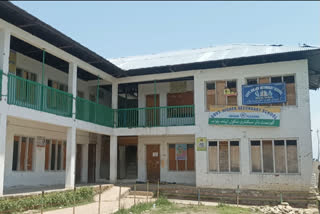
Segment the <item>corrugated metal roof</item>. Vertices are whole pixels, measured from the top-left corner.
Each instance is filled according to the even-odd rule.
[[[234,59],[239,58],[266,55],[282,53],[295,52],[310,50],[314,50],[319,49],[318,47],[302,46],[291,47],[291,46],[274,45],[244,44],[230,44],[232,45],[227,45],[204,48],[185,50],[166,52],[154,54],[146,55],[125,57],[119,58],[107,59],[111,62],[124,70],[158,67],[162,66],[175,65],[210,61],[214,61],[228,59]]]

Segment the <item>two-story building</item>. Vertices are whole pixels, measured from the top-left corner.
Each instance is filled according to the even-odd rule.
[[[59,185],[69,188],[78,183],[156,181],[194,185],[200,187],[253,189],[260,190],[286,190],[309,191],[312,169],[312,157],[309,90],[320,88],[320,48],[306,46],[290,47],[279,45],[251,45],[239,44],[114,59],[105,59],[40,20],[8,2],[0,2],[0,9],[0,148],[0,195],[20,188]]]

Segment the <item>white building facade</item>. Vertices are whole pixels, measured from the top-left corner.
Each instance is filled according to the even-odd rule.
[[[318,48],[310,47],[291,48],[274,46],[236,45],[107,60],[89,51],[84,51],[80,44],[62,37],[60,31],[46,32],[44,37],[15,24],[12,20],[30,16],[8,2],[10,10],[20,11],[16,16],[0,17],[0,68],[1,72],[0,131],[0,195],[7,193],[10,189],[31,186],[62,185],[70,189],[77,183],[105,183],[146,181],[175,183],[226,189],[284,190],[308,191],[311,185],[312,165],[312,155],[309,89],[318,89],[320,65],[317,58]],[[255,107],[277,113],[280,124],[276,126],[228,124],[209,124],[210,114],[214,109],[240,106]],[[243,86],[276,84],[283,84],[286,99],[280,102],[251,105],[244,105]],[[45,30],[40,27],[33,32]],[[56,45],[63,40],[65,45]]]

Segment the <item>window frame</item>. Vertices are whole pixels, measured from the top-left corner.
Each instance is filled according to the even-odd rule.
[[[249,159],[250,165],[249,163],[250,170],[250,174],[263,175],[299,175],[301,174],[301,170],[300,163],[301,162],[299,154],[300,154],[300,149],[299,138],[294,138],[291,137],[287,138],[252,138],[248,139],[249,153]],[[285,141],[284,142],[284,146],[285,158],[286,163],[285,164],[286,172],[276,172],[275,162],[275,146],[274,142],[276,141],[280,141],[281,140]],[[292,140],[296,141],[297,151],[297,172],[291,173],[288,172],[287,148],[287,141],[289,141]],[[273,172],[264,172],[263,159],[263,154],[262,141],[272,141],[272,147],[273,167]],[[260,156],[261,172],[253,172],[252,169],[252,162],[251,145],[251,141],[260,141]]]
[[[248,84],[248,80],[256,79],[257,83],[258,84],[259,84],[258,81],[259,78],[268,78],[270,83],[271,83],[271,78],[277,77],[281,77],[281,82],[284,83],[284,77],[292,76],[294,77],[295,93],[295,105],[289,105],[285,103],[281,103],[281,105],[275,105],[273,104],[278,104],[280,103],[266,104],[257,104],[257,106],[265,106],[263,105],[272,106],[289,107],[298,107],[298,99],[297,88],[296,73],[292,74],[281,74],[277,75],[263,76],[258,76],[246,77],[245,80],[245,84],[247,85],[251,85],[249,84]]]
[[[34,172],[35,170],[35,165],[34,167],[36,152],[36,137],[34,136],[29,136],[18,134],[14,134],[12,143],[13,143],[12,149],[11,168],[11,172],[16,173],[23,173]],[[24,166],[24,170],[20,170],[20,162],[21,150],[21,146],[22,138],[27,138],[26,144],[25,157]],[[19,137],[18,148],[18,155],[16,167],[16,170],[13,170],[13,162],[14,154],[13,156],[14,151],[14,147],[15,137]],[[30,139],[33,139],[32,159],[32,169],[30,170],[28,170],[28,159],[29,145]]]
[[[216,83],[220,81],[224,81],[225,83],[225,88],[224,88],[225,90],[227,86],[227,82],[231,81],[235,81],[236,85],[236,87],[237,95],[235,96],[237,101],[236,106],[238,106],[239,104],[238,100],[239,90],[239,83],[238,79],[221,79],[223,80],[217,79],[219,80],[209,80],[204,82],[204,92],[205,100],[204,98],[205,104],[204,103],[205,108],[205,112],[210,112],[210,109],[207,108],[207,84],[214,83],[215,87],[214,87],[215,89],[213,90],[216,90]],[[236,105],[229,105],[227,104],[228,100],[228,96],[225,96],[226,102],[226,104],[224,105],[218,105],[217,102],[217,93],[216,91],[215,100],[215,105],[213,106],[234,106]]]
[[[241,160],[241,139],[239,138],[236,138],[232,139],[208,139],[207,142],[207,173],[211,174],[240,174],[242,173]],[[228,143],[228,164],[229,170],[228,172],[224,171],[220,171],[220,160],[219,147],[220,141],[227,141]],[[231,171],[231,165],[230,148],[230,142],[232,141],[238,141],[239,145],[239,171]],[[214,171],[210,170],[209,150],[209,143],[212,142],[217,142],[217,171]]]
[[[48,169],[45,169],[46,165],[46,161],[44,159],[44,167],[43,167],[45,172],[64,172],[67,170],[65,169],[64,168],[64,145],[66,145],[67,141],[64,139],[55,139],[49,138],[51,139],[45,139],[47,146],[47,140],[49,140],[50,141],[49,146],[49,152],[48,165]],[[52,153],[52,141],[55,141],[55,153],[54,168],[53,170],[51,169]],[[61,143],[61,148],[60,167],[59,171],[57,168],[58,164],[58,146],[60,141]],[[45,154],[45,151],[44,152]]]
[[[168,153],[167,164],[168,172],[178,172],[176,173],[195,172],[196,170],[196,147],[195,143],[185,143],[181,142],[177,143],[169,142],[167,144],[167,155]],[[188,150],[188,145],[193,145],[194,147],[194,169],[192,170],[188,170],[188,167],[187,162],[188,158],[188,156],[186,161],[185,159],[185,170],[178,170],[178,163],[176,159],[176,170],[171,170],[170,167],[170,158],[169,154],[170,150],[170,145],[175,145],[177,144],[186,144],[187,146],[187,152]]]

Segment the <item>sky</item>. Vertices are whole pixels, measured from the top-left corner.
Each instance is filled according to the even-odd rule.
[[[137,2],[126,2],[122,1],[114,2],[75,2],[26,1],[13,3],[105,58],[113,58],[156,53],[175,50],[210,47],[218,45],[243,43],[254,44],[279,44],[291,46],[306,44],[320,47],[320,1],[305,2],[287,1],[281,2],[277,1],[267,2],[232,2],[228,1],[222,2],[211,2],[207,1],[199,2],[171,2],[167,1],[161,2],[149,2],[145,1]],[[316,132],[320,127],[320,90],[316,91],[310,91],[311,119],[313,147],[313,156],[318,157],[318,145]]]

